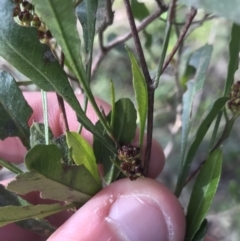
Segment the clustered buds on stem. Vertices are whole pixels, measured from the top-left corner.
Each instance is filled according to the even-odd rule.
[[[140,148],[132,145],[125,145],[118,149],[118,157],[122,162],[120,166],[121,170],[128,176],[130,180],[135,180],[139,177],[143,177],[144,169],[143,170],[142,162],[139,158],[140,154]]]
[[[16,23],[17,23],[22,26],[28,27],[33,26],[31,27],[36,27],[38,30],[38,37],[41,43],[44,43],[49,44],[49,42],[52,38],[53,37],[51,33],[47,28],[46,26],[40,19],[34,11],[34,7],[30,2],[21,0],[13,0],[16,5],[14,9],[13,10],[13,17]]]
[[[232,85],[231,90],[229,94],[229,98],[230,100],[228,102],[228,107],[231,111],[234,116],[236,116],[240,115],[240,81],[238,81]]]

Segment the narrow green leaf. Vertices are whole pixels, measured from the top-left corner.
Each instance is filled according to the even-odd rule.
[[[136,111],[133,104],[130,99],[124,98],[119,100],[115,104],[115,111],[113,123],[112,127],[114,136],[115,136],[117,142],[121,144],[121,145],[131,143],[131,142],[135,136],[136,128]],[[104,171],[104,179],[107,184],[109,184],[116,179],[120,175],[120,171],[112,161],[119,162],[115,153],[111,152],[98,140],[94,136],[93,149],[98,163],[103,163]],[[97,122],[96,125],[98,129],[102,130],[102,135],[104,135],[109,144],[107,144],[116,150],[115,144],[106,134],[106,133],[100,122]],[[110,121],[111,117],[111,112],[107,115],[107,120]]]
[[[138,0],[131,0],[131,5],[133,14],[136,19],[141,21],[142,20],[148,16],[149,15],[149,11],[143,2],[139,2]]]
[[[39,205],[32,206],[34,205],[22,206],[9,206],[1,207],[0,210],[0,227],[4,226],[11,223],[31,218],[43,218],[48,216],[65,210],[71,208],[75,207],[75,204],[69,204],[65,205],[57,204],[39,204]]]
[[[240,13],[240,9],[236,6],[239,6],[240,4],[240,0],[223,1],[219,2],[219,0],[209,0],[205,1],[199,0],[179,0],[179,3],[185,4],[193,7],[203,9],[208,13],[214,13],[218,15],[219,16],[227,18],[232,21],[236,23],[240,24],[240,18],[239,20]]]
[[[62,135],[56,138],[53,136],[52,132],[49,127],[48,133],[49,131],[49,144],[54,144],[60,149],[63,162],[66,164],[73,164],[73,161],[71,156],[71,152],[69,148],[68,147],[66,140],[66,136],[64,135]],[[30,141],[31,147],[34,147],[35,145],[42,144],[44,145],[45,143],[45,136],[44,131],[45,127],[44,124],[34,122],[31,127],[30,130]]]
[[[14,136],[18,136],[21,140],[24,145],[28,148],[30,147],[29,142],[29,137],[30,133],[29,132],[28,121],[33,111],[24,98],[22,93],[12,76],[6,72],[0,70],[0,111],[1,115],[0,122],[0,139],[4,140],[5,138]]]
[[[30,230],[34,232],[45,236],[49,236],[56,230],[47,220],[41,219],[33,219],[32,218],[25,220],[16,222],[17,225],[23,228]],[[4,186],[0,185],[0,207],[9,206],[9,205],[20,206],[27,206],[31,204],[29,203],[14,193],[10,192],[11,191],[6,190]],[[1,212],[0,215],[1,217]]]
[[[190,131],[192,118],[191,117],[193,102],[196,95],[202,88],[203,87],[206,76],[206,72],[209,65],[211,55],[212,51],[212,46],[210,45],[205,45],[193,53],[189,61],[189,65],[193,66],[196,70],[197,68],[196,74],[193,80],[188,82],[187,85],[187,91],[184,93],[183,98],[183,102],[182,123],[182,128],[181,149],[181,156],[182,164],[185,157],[185,155],[189,131]]]
[[[191,241],[195,233],[199,230],[200,226],[206,215],[212,202],[214,196],[216,192],[220,178],[222,167],[222,153],[221,149],[217,149],[210,155],[204,164],[195,182],[191,196],[188,207],[186,219],[187,219],[187,227],[186,240]]]
[[[33,147],[36,145],[41,144],[45,145],[45,127],[43,123],[39,123],[33,122],[33,123],[30,128],[30,146]],[[49,128],[48,133],[49,131],[49,136],[50,144],[53,144],[52,139],[53,141],[54,137],[51,130]]]
[[[203,120],[198,129],[194,139],[189,149],[187,154],[182,163],[178,178],[177,184],[175,192],[176,195],[179,196],[184,185],[184,183],[187,177],[191,164],[200,145],[204,137],[215,118],[224,106],[228,99],[227,97],[220,97],[214,102],[206,116]]]
[[[90,59],[92,54],[93,43],[95,32],[96,15],[98,4],[98,0],[83,0],[78,6],[76,9],[77,16],[79,19],[81,23],[83,30],[83,34],[85,45],[85,52],[90,54]]]
[[[127,48],[128,53],[131,61],[132,71],[133,81],[133,85],[137,102],[139,118],[140,122],[140,129],[139,146],[142,147],[144,134],[146,121],[147,116],[148,98],[148,94],[146,82],[141,70],[140,69],[137,63],[136,59],[130,50]]]
[[[47,100],[47,96],[45,91],[41,90],[42,103],[43,109],[44,126],[44,130],[45,144],[48,145],[49,143],[49,134],[48,119],[48,109]]]
[[[62,78],[65,78],[64,73],[58,62],[51,52],[48,46],[40,43],[37,36],[37,29],[33,28],[27,28],[21,27],[15,23],[12,17],[12,13],[15,6],[14,1],[5,0],[1,0],[0,23],[0,55],[12,65],[16,68],[22,73],[37,84],[41,89],[48,91],[53,91],[54,89],[50,83],[50,79],[56,79],[60,82]]]
[[[204,219],[200,226],[200,227],[192,239],[192,241],[204,241],[205,239],[205,238],[207,232],[208,224],[207,219]]]
[[[236,71],[238,68],[239,59],[240,45],[239,34],[240,36],[240,25],[234,24],[232,26],[231,34],[231,38],[229,44],[229,59],[228,66],[227,79],[225,83],[224,94],[226,96],[228,95],[231,87],[234,81],[234,75]]]
[[[114,13],[112,10],[112,2],[104,0],[98,0],[98,7],[96,15],[96,32],[98,32],[102,31],[107,28],[107,26],[111,25],[113,21]]]
[[[0,159],[0,165],[4,167],[10,171],[16,174],[24,173],[23,172],[23,171],[13,164],[12,163],[5,160],[1,158]]]
[[[114,118],[115,120],[115,93],[114,84],[112,80],[110,80],[111,88],[111,103],[112,107],[111,114],[110,126],[112,129]]]
[[[25,200],[14,193],[13,193],[8,190],[6,190],[4,186],[0,184],[0,205],[1,207],[9,205],[22,206],[30,205],[30,203],[29,203]]]
[[[66,135],[68,146],[72,151],[72,156],[74,160],[74,162],[78,165],[84,165],[86,168],[91,174],[98,184],[101,186],[101,180],[99,175],[96,161],[93,150],[89,143],[80,135],[78,133],[72,132],[67,132]]]
[[[103,164],[104,174],[104,178],[103,178],[106,184],[109,184],[116,180],[120,172],[120,171],[111,161],[111,157],[114,161],[116,158],[116,154],[115,154],[107,149],[105,145],[94,136],[93,143],[93,148],[97,163],[99,163]],[[100,130],[102,134],[106,139],[108,143],[108,145],[115,149],[116,149],[115,145],[113,141],[106,133],[100,121],[96,122],[96,127]],[[110,111],[106,119],[110,119],[111,115],[112,115]]]
[[[118,100],[115,104],[115,117],[113,122],[112,131],[113,129],[113,134],[117,141],[121,144],[126,144],[131,143],[135,136],[136,130],[136,124],[137,114],[134,106],[131,100],[127,98],[123,98]]]
[[[93,95],[90,89],[87,79],[87,75],[84,68],[82,61],[81,55],[80,40],[76,25],[77,24],[77,20],[75,15],[74,2],[63,1],[60,5],[58,0],[51,0],[53,1],[45,0],[39,1],[33,0],[33,3],[38,14],[46,24],[57,41],[61,47],[66,59],[71,67],[75,75],[80,82],[84,90],[87,97],[91,103],[93,108],[106,129],[108,130],[108,127],[96,103]],[[68,81],[63,84],[65,85],[60,85],[58,79],[54,78],[52,81],[56,90],[70,105],[76,112],[79,120],[82,125],[88,130],[92,133],[96,135],[102,142],[106,144],[105,140],[97,131],[94,126],[91,122],[86,116],[79,104],[77,98],[73,95],[73,91]]]
[[[40,1],[34,0],[32,2],[34,5],[37,13],[48,27],[55,38],[61,47],[68,62],[74,72],[78,78],[82,81],[86,81],[86,74],[83,65],[80,53],[81,53],[80,44],[80,40],[78,32],[76,26],[77,21],[76,20],[74,5],[74,1],[63,1],[60,5],[58,0],[51,0],[53,1],[44,0]]]
[[[46,91],[52,91],[54,90],[65,99],[76,112],[79,120],[84,126],[88,130],[96,135],[105,144],[105,141],[99,133],[95,130],[94,126],[86,116],[72,90],[65,73],[52,53],[48,46],[40,43],[37,37],[37,30],[33,28],[24,28],[16,24],[12,18],[12,11],[15,6],[14,3],[8,0],[3,0],[2,5],[2,11],[0,11],[0,53],[2,57],[6,59],[9,63],[15,67],[42,89]],[[68,56],[72,65],[73,61],[75,65],[70,66],[78,66],[82,72],[84,71],[80,60],[76,61],[76,55],[80,57],[80,48],[79,37],[76,28],[76,20],[72,6],[67,2],[59,4],[59,2],[55,0],[54,3],[57,4],[59,9],[65,13],[64,15],[71,23],[71,27],[74,26],[75,31],[68,31],[69,27],[64,25],[65,35],[63,36],[67,37],[68,43],[71,42],[70,48],[73,47],[68,54],[75,53],[74,58]],[[45,14],[54,19],[53,23],[50,18],[49,23],[51,23],[51,27],[61,32],[61,28],[55,26],[56,22],[60,18],[54,18],[56,17],[48,14],[52,8],[48,9],[49,4],[53,3],[45,0],[37,2],[41,5],[45,5],[46,9]],[[73,13],[68,16],[68,12],[66,10],[71,11],[71,8]],[[64,8],[65,4],[68,7]],[[75,41],[75,36],[78,41]],[[19,39],[22,41],[15,41]],[[64,53],[69,51],[67,49]]]
[[[102,188],[95,180],[89,172],[83,165],[79,166],[69,166],[61,162],[61,153],[58,147],[54,145],[36,145],[28,152],[25,158],[26,167],[31,171],[17,176],[16,180],[10,183],[7,188],[19,194],[25,194],[34,191],[40,191],[43,198],[47,198],[55,200],[84,203],[93,195],[97,193]]]

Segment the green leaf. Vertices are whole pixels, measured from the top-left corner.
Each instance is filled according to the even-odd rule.
[[[112,129],[114,119],[115,117],[115,93],[114,84],[112,80],[110,80],[111,88],[111,100],[112,108],[111,113],[110,126]]]
[[[45,236],[49,236],[51,234],[56,230],[47,220],[41,219],[33,219],[32,218],[22,221],[16,222],[17,225],[23,228],[30,230],[34,232]],[[13,193],[7,190],[6,190],[4,186],[0,185],[0,207],[9,206],[7,205],[22,206],[26,206],[30,205],[29,203],[20,197]],[[0,218],[1,216],[2,212],[0,210]]]
[[[181,149],[181,157],[182,163],[185,156],[185,155],[187,144],[188,136],[191,126],[191,121],[192,121],[191,117],[193,102],[196,95],[202,88],[203,87],[206,76],[206,72],[209,64],[212,51],[212,46],[210,45],[205,45],[193,53],[189,61],[189,65],[193,66],[197,71],[195,76],[193,80],[188,82],[187,85],[187,91],[184,93],[183,98],[183,102],[182,123],[182,128]]]
[[[135,108],[131,100],[127,98],[123,98],[118,100],[115,104],[115,114],[112,128],[113,132],[113,134],[116,139],[121,145],[131,143],[135,136],[136,130],[136,122],[137,116]]]
[[[66,140],[66,136],[64,135],[62,135],[56,138],[53,135],[52,131],[49,128],[49,142],[50,144],[54,144],[60,149],[62,158],[64,163],[67,164],[72,164],[73,162],[70,149],[68,147]],[[36,146],[34,145],[43,144],[43,145],[47,143],[45,143],[44,124],[34,122],[31,127],[30,130],[30,143],[31,147],[32,147]]]
[[[200,227],[192,239],[192,241],[204,241],[205,239],[205,238],[207,232],[208,224],[207,219],[204,219],[200,226]]]
[[[194,139],[188,151],[188,152],[181,165],[181,169],[180,169],[176,188],[175,193],[178,197],[179,196],[183,187],[189,171],[192,162],[201,143],[210,126],[214,120],[215,118],[224,106],[228,99],[227,97],[220,97],[214,102],[206,116],[203,120],[198,129]]]
[[[142,147],[143,140],[145,128],[146,120],[147,116],[148,98],[148,94],[146,82],[141,70],[138,65],[136,59],[130,50],[127,48],[128,53],[131,61],[133,81],[133,85],[137,102],[139,118],[140,122],[140,129],[139,146]]]
[[[37,37],[37,30],[33,28],[25,28],[17,25],[12,18],[12,11],[15,5],[10,0],[4,0],[1,6],[3,10],[0,13],[0,55],[30,79],[43,90],[48,91],[52,91],[55,89],[57,93],[63,97],[77,113],[79,121],[83,124],[86,129],[93,133],[105,143],[105,141],[97,131],[92,123],[85,115],[68,81],[67,76],[50,50],[49,47],[40,43]],[[60,8],[64,13],[64,16],[70,20],[71,24],[70,28],[74,26],[73,31],[68,31],[69,27],[64,25],[65,37],[67,37],[68,43],[71,42],[70,48],[73,47],[69,54],[68,49],[63,53],[68,53],[67,57],[70,59],[69,63],[74,62],[75,65],[70,65],[73,67],[77,65],[80,69],[80,71],[84,71],[81,63],[80,52],[80,40],[76,28],[76,20],[73,8],[67,1],[60,4],[57,0],[49,2],[45,0],[43,1],[38,1],[37,5],[45,6],[46,7],[40,10],[46,10],[44,14],[54,19],[54,21],[49,20],[49,22],[54,31],[61,31],[61,28],[55,26],[57,20],[60,19],[47,13],[52,10],[52,8],[48,9],[48,5],[53,3],[59,6],[55,10]],[[67,11],[72,10],[72,14],[71,19]],[[73,58],[69,57],[70,53],[75,54]],[[80,60],[76,62],[76,55],[79,56]],[[57,38],[62,36],[53,36]],[[68,7],[64,8],[65,4]],[[20,39],[22,41],[15,41]],[[61,24],[60,27],[64,27]],[[75,36],[78,41],[76,41]]]
[[[37,12],[42,19],[50,30],[54,37],[57,41],[61,47],[66,59],[74,73],[80,82],[84,90],[86,95],[90,101],[93,107],[103,124],[105,124],[103,118],[99,109],[96,103],[93,95],[89,87],[87,80],[87,76],[82,62],[81,55],[80,40],[76,25],[77,24],[77,20],[75,15],[74,2],[64,1],[59,4],[59,0],[51,0],[53,1],[45,0],[39,1],[33,0],[33,3]],[[60,85],[58,79],[54,78],[52,81],[56,90],[70,105],[76,112],[79,120],[82,125],[88,130],[92,133],[96,135],[102,142],[106,144],[105,140],[95,128],[91,122],[86,116],[77,99],[73,93],[73,91],[68,81]]]
[[[192,7],[204,9],[207,13],[214,13],[222,17],[224,17],[236,23],[240,24],[240,18],[239,20],[240,13],[240,9],[236,6],[239,6],[240,4],[240,0],[223,1],[219,2],[219,0],[180,0],[179,3],[185,4],[189,6],[194,6]]]
[[[51,0],[53,1],[44,0],[40,1],[34,0],[32,2],[38,15],[39,15],[50,30],[52,34],[57,41],[61,47],[64,54],[69,64],[76,75],[82,82],[86,82],[86,76],[81,57],[80,53],[81,53],[80,43],[81,43],[78,32],[76,26],[77,21],[76,20],[74,5],[74,1],[63,1],[60,5],[58,0]]]
[[[73,204],[64,205],[58,204],[42,204],[38,205],[34,205],[36,206],[31,205],[25,206],[7,206],[0,208],[0,227],[4,226],[11,223],[31,218],[43,218],[48,216],[65,210],[71,208],[75,207],[75,205]]]
[[[149,14],[149,12],[144,3],[140,2],[136,0],[131,0],[131,5],[133,14],[136,19],[141,21],[142,20],[148,16]]]
[[[229,59],[228,66],[227,79],[225,83],[224,91],[224,95],[227,96],[229,93],[232,85],[234,81],[234,75],[236,71],[238,68],[239,59],[240,45],[239,34],[240,36],[240,26],[233,23],[231,33],[231,38],[229,44]]]
[[[108,149],[107,149],[105,145],[94,136],[93,143],[93,148],[97,163],[99,163],[103,164],[104,174],[104,178],[105,183],[109,185],[111,183],[116,180],[120,172],[120,171],[111,161],[111,159],[115,160],[116,158],[116,154],[115,154]],[[96,127],[100,130],[102,134],[106,139],[108,143],[108,145],[115,149],[116,149],[115,144],[111,138],[107,135],[100,121],[96,122]],[[107,119],[110,119],[111,113],[111,112],[107,115]]]
[[[108,27],[107,26],[111,25],[113,21],[114,13],[112,10],[112,2],[110,1],[102,0],[98,0],[98,7],[96,15],[96,32],[99,32],[104,30]]]
[[[187,223],[187,227],[186,240],[191,241],[194,235],[198,230],[207,213],[212,202],[214,196],[216,192],[220,178],[222,167],[222,153],[221,149],[217,149],[210,155],[202,167],[194,185],[193,189],[189,203],[186,217]]]
[[[8,189],[20,194],[26,194],[32,191],[40,191],[42,198],[47,198],[55,200],[84,203],[92,196],[98,192],[101,188],[89,172],[83,165],[79,166],[69,166],[61,162],[61,153],[58,147],[54,145],[36,145],[26,154],[25,161],[27,168],[31,171],[17,176],[16,180],[12,182],[8,185]]]
[[[24,145],[28,148],[30,147],[29,142],[29,137],[30,133],[29,132],[28,121],[33,111],[24,98],[22,93],[12,76],[6,72],[0,70],[0,111],[1,115],[0,122],[0,139],[4,140],[5,138],[14,136],[18,136],[21,140]]]
[[[121,145],[131,143],[131,142],[135,136],[136,128],[136,111],[133,104],[130,99],[124,98],[117,101],[114,106],[115,111],[114,118],[112,122],[112,128],[114,136],[117,142],[121,144]],[[98,140],[94,136],[93,149],[95,155],[97,159],[97,163],[103,163],[104,171],[104,179],[107,184],[109,184],[116,179],[119,175],[120,171],[113,162],[120,163],[116,156],[116,152],[111,152]],[[108,145],[112,147],[112,149],[116,149],[115,144],[107,135],[101,123],[97,121],[96,125],[98,129],[102,131],[102,135],[107,139]],[[109,123],[111,119],[111,111],[106,118]]]
[[[0,22],[0,55],[12,65],[16,68],[35,83],[42,89],[49,91],[53,91],[54,89],[50,83],[50,80],[57,79],[60,83],[65,77],[64,72],[56,59],[51,52],[48,46],[40,43],[37,36],[37,29],[33,28],[20,27],[19,25],[15,23],[12,17],[12,12],[15,6],[14,2],[7,0],[1,1]]]
[[[101,180],[99,175],[96,161],[93,150],[89,143],[80,135],[78,133],[72,132],[67,132],[66,135],[68,147],[71,148],[72,152],[72,156],[74,160],[77,165],[84,165],[89,172],[90,172],[92,176],[101,187]]]
[[[93,43],[95,32],[96,15],[98,4],[98,0],[84,0],[77,6],[76,10],[77,16],[79,19],[81,23],[83,30],[83,34],[85,45],[85,49],[86,53],[89,53],[91,58],[92,53]]]
[[[43,123],[39,123],[33,122],[32,126],[30,128],[30,144],[31,148],[35,146],[35,145],[42,144],[42,145],[46,144],[45,141],[45,137],[44,128],[45,128]],[[54,137],[49,127],[49,139],[51,144],[53,144],[52,139],[53,141]]]
[[[23,206],[30,205],[27,201],[23,199],[14,193],[13,193],[8,190],[6,190],[4,186],[0,184],[0,204],[1,208],[3,206],[12,205],[19,206]]]

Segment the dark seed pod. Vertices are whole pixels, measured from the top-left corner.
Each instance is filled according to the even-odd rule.
[[[13,17],[17,17],[21,12],[20,8],[18,6],[14,8],[13,11]]]
[[[25,23],[30,23],[33,17],[31,13],[29,12],[24,12],[23,15],[22,21]]]
[[[228,107],[231,111],[233,115],[238,116],[240,115],[240,81],[235,82],[231,87],[231,90],[229,94],[229,100],[227,104]]]
[[[120,167],[122,171],[127,172],[128,173],[131,169],[131,163],[126,162],[122,162],[124,163],[121,163]]]
[[[140,154],[140,148],[136,146],[130,145],[126,145],[122,146],[122,147],[118,149],[118,156],[120,160],[129,161],[130,161],[135,158]]]
[[[50,31],[48,29],[45,33],[45,37],[48,39],[51,39],[53,37]]]
[[[41,39],[39,40],[44,39],[45,35],[45,32],[41,31],[38,31],[38,38]]]
[[[27,11],[33,10],[33,6],[30,2],[26,1],[22,2],[22,6],[26,12]]]
[[[31,22],[31,26],[38,28],[41,26],[41,21],[37,15],[35,13],[35,16],[34,14]]]

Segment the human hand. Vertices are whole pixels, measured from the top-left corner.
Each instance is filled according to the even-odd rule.
[[[50,217],[49,221],[55,225],[60,226],[57,230],[48,240],[51,241],[75,241],[79,240],[84,241],[120,241],[124,240],[137,241],[153,241],[157,240],[166,241],[183,241],[185,232],[185,220],[183,209],[177,199],[165,186],[154,180],[149,178],[140,178],[135,181],[131,181],[127,178],[115,182],[103,189],[74,214],[70,212],[63,212]],[[17,163],[22,162],[26,151],[22,145],[18,138],[9,138],[0,142],[0,156],[5,159]],[[21,228],[14,224],[10,224],[0,229],[0,237],[5,241],[15,241],[46,240]],[[54,93],[48,93],[49,113],[49,124],[55,137],[61,135],[64,131],[56,98]],[[153,139],[149,177],[154,178],[161,172],[165,161],[163,151],[157,142]],[[34,112],[29,121],[29,125],[34,121],[39,122],[43,122],[43,117],[40,93],[24,93],[25,97]],[[79,128],[75,114],[67,104],[66,109],[70,130],[75,131]],[[38,193],[35,192],[25,196],[28,201],[35,204],[39,203],[48,202],[40,199]],[[96,122],[98,119],[91,107],[89,107],[87,113],[92,122]],[[107,114],[110,110],[110,106],[102,100],[98,99],[98,105],[102,106]],[[92,144],[92,136],[88,131],[83,130],[82,135]],[[81,103],[83,96],[78,96]],[[206,237],[205,241],[213,241]]]

